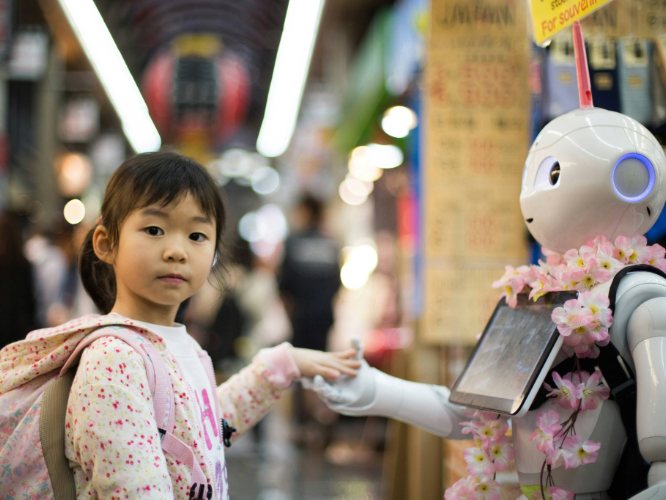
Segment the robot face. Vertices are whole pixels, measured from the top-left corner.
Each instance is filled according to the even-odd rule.
[[[663,150],[651,133],[636,121],[624,115],[606,110],[593,108],[576,110],[555,119],[543,129],[531,147],[525,166],[520,199],[523,216],[531,233],[539,243],[549,249],[563,253],[572,248],[578,248],[590,239],[602,234],[612,241],[620,235],[631,236],[647,232],[659,216],[666,200],[666,157]]]

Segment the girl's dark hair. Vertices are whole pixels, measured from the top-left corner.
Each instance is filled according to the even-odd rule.
[[[216,249],[219,257],[222,253],[222,240],[225,224],[225,209],[219,187],[205,168],[193,160],[171,152],[143,153],[126,161],[115,171],[108,183],[101,209],[101,219],[97,222],[106,227],[112,248],[117,247],[122,224],[133,211],[155,204],[164,207],[172,203],[177,203],[189,193],[197,200],[206,215],[215,220],[216,232]],[[108,314],[114,305],[116,297],[116,283],[113,267],[99,259],[94,252],[92,239],[95,228],[89,231],[82,245],[79,260],[79,270],[84,287],[99,310],[104,314]],[[222,267],[216,265],[213,271],[221,281]]]

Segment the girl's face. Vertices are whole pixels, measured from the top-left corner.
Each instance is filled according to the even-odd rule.
[[[158,316],[165,314],[173,320],[180,303],[196,293],[204,284],[210,273],[216,246],[215,222],[205,215],[195,198],[188,194],[177,203],[162,207],[154,205],[133,211],[121,226],[118,244],[112,258],[116,276],[117,290],[116,303],[113,310],[127,316],[144,321],[162,323]]]

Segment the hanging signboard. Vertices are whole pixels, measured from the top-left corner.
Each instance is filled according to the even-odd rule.
[[[540,45],[560,31],[612,1],[613,0],[530,0],[536,43]]]
[[[423,307],[418,332],[420,341],[430,344],[472,344],[490,316],[497,302],[497,291],[491,288],[492,282],[502,275],[506,264],[519,265],[526,263],[525,227],[519,204],[522,170],[527,155],[530,101],[528,83],[529,56],[527,6],[524,0],[438,0],[432,2],[431,25],[425,74],[425,155],[420,184],[423,211],[421,217]]]

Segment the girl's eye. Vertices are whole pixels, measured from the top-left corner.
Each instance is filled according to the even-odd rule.
[[[165,233],[158,227],[152,226],[151,227],[145,228],[144,231],[146,231],[149,235],[154,236],[158,236]]]
[[[193,233],[190,235],[190,239],[197,242],[202,242],[206,240],[206,236],[202,233]]]

